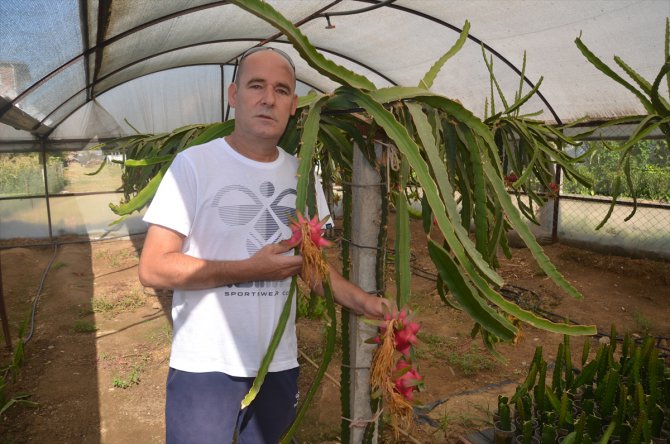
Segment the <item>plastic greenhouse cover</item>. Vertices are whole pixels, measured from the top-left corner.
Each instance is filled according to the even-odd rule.
[[[471,21],[470,39],[456,56],[449,60],[433,85],[434,91],[456,99],[481,116],[490,90],[488,73],[483,60],[481,41],[487,46],[486,56],[492,56],[495,73],[506,95],[512,98],[520,82],[519,73],[526,51],[526,91],[543,76],[542,96],[524,106],[525,112],[543,111],[542,120],[569,122],[579,118],[604,119],[644,112],[634,95],[589,64],[573,42],[578,35],[592,51],[625,77],[611,58],[618,55],[645,78],[652,81],[663,63],[664,20],[670,15],[670,1],[548,0],[507,0],[501,3],[488,0],[398,0],[373,10],[349,15],[330,15],[331,28],[323,15],[311,17],[326,7],[329,14],[374,6],[370,2],[350,0],[339,2],[308,0],[276,0],[268,2],[294,23],[300,23],[300,29],[321,52],[338,63],[369,77],[379,88],[393,84],[415,86],[434,62],[454,43],[465,20]],[[226,102],[221,90],[234,59],[246,49],[270,38],[270,44],[288,48],[287,40],[265,22],[235,6],[219,2],[185,1],[114,0],[107,15],[99,10],[96,0],[4,0],[0,1],[0,121],[44,134],[61,124],[49,137],[89,139],[125,131],[124,117],[150,132],[166,130],[189,123],[220,120]],[[299,79],[316,90],[329,91],[338,86],[296,59]],[[16,135],[0,124],[0,140],[16,139]],[[43,124],[37,129],[32,121],[16,118],[19,109]],[[98,30],[105,30],[99,41]]]
[[[102,95],[96,100],[88,103],[67,119],[49,137],[55,141],[62,139],[68,140],[80,138],[99,140],[133,134],[133,128],[142,133],[155,133],[168,132],[182,125],[194,123],[210,123],[224,120],[227,103],[227,90],[221,97],[222,71],[218,66],[198,66],[159,72],[130,82],[123,88],[116,88]],[[233,79],[233,67],[226,67],[223,71],[226,86]],[[302,95],[307,94],[311,88],[307,85],[299,84],[296,92]],[[230,109],[229,116],[234,118],[234,110]]]
[[[221,120],[221,87],[220,68],[216,65],[215,66],[189,67],[167,71],[143,77],[100,96],[96,101],[96,105],[83,108],[62,124],[51,136],[55,139],[72,139],[83,133],[87,138],[94,137],[102,138],[135,133],[126,121],[141,133],[153,133],[166,132],[188,123],[211,123]],[[155,100],[160,97],[165,100]]]

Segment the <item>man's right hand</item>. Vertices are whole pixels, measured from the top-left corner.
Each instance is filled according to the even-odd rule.
[[[290,256],[285,254],[298,245],[296,244],[291,244],[287,241],[283,241],[279,243],[267,245],[262,248],[249,259],[250,264],[254,273],[258,272],[258,278],[253,280],[266,280],[271,281],[278,280],[282,280],[300,273],[302,269],[302,256],[298,255],[294,255]]]

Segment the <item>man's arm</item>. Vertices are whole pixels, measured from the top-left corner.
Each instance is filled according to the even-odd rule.
[[[144,286],[156,288],[197,290],[244,282],[260,280],[281,280],[300,273],[302,266],[302,257],[282,255],[295,246],[287,243],[272,244],[264,247],[248,259],[236,261],[216,261],[199,259],[182,253],[182,246],[185,236],[163,226],[151,224],[147,233],[140,259],[139,270],[139,279]]]
[[[356,285],[347,280],[329,264],[331,286],[334,298],[337,303],[360,315],[377,319],[382,319],[386,313],[391,313],[391,304],[388,299],[369,294]],[[323,295],[323,288],[320,282],[313,288],[317,293]]]

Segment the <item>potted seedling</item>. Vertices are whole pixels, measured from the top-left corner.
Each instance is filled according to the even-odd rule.
[[[507,404],[515,406],[516,426],[512,425],[518,435],[515,442],[534,442],[532,435],[541,443],[588,444],[592,442],[635,443],[652,443],[667,444],[670,412],[670,370],[654,344],[653,338],[635,341],[627,334],[618,348],[616,342],[616,329],[611,327],[611,343],[601,345],[595,352],[595,358],[588,360],[591,352],[588,340],[584,344],[577,368],[573,367],[569,338],[559,344],[550,384],[547,380],[547,363],[543,360],[539,347],[530,366],[527,377],[517,388],[514,395]],[[538,422],[539,433],[532,434],[533,421]]]
[[[515,426],[517,435],[520,435],[523,429],[524,423],[529,422],[533,428],[536,428],[538,422],[533,419],[532,410],[532,401],[528,392],[516,398],[516,405]]]
[[[663,428],[664,420],[666,423],[664,412],[661,406],[655,404],[650,410],[650,428],[651,440],[656,444],[668,444],[667,435],[665,438],[663,435]]]
[[[514,436],[514,427],[512,423],[511,416],[510,406],[508,402],[508,397],[500,395],[498,397],[498,411],[499,419],[494,424],[494,440],[495,444],[510,444]]]
[[[532,420],[524,420],[521,427],[522,429],[521,434],[514,439],[517,444],[539,444],[539,440],[534,434],[535,425]]]
[[[557,433],[555,425],[545,423],[542,427],[541,438],[541,444],[554,444],[557,439]]]

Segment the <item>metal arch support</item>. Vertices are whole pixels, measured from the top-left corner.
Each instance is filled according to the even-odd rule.
[[[105,76],[98,78],[97,81],[103,80],[136,64],[157,56],[165,54],[170,52],[194,47],[207,44],[245,41],[254,42],[258,40],[244,39],[224,39],[226,40],[209,41],[191,45],[188,45],[157,53],[143,58],[121,67]],[[317,47],[320,51],[340,57],[367,69],[395,86],[397,82],[370,66],[346,55],[328,49]],[[96,86],[93,84],[88,84],[81,90],[77,91],[42,119],[43,122],[50,118],[55,112],[77,96],[83,91]],[[203,63],[195,65],[181,65],[172,67],[146,74],[147,75],[172,69],[189,66],[203,66],[209,64]],[[226,65],[235,64],[239,55],[224,63],[213,62],[211,65]],[[77,108],[54,124],[52,131],[64,120],[77,110]],[[283,44],[291,44],[287,41],[272,40],[275,42]],[[87,96],[86,104],[90,101],[94,95],[91,94]],[[313,84],[302,81],[307,85],[318,90]],[[110,89],[96,92],[96,96],[106,92]],[[73,59],[70,63],[80,59],[81,55]],[[130,81],[144,76],[140,76],[127,80]],[[128,81],[113,86],[118,87]],[[261,42],[268,42],[266,40]]]
[[[37,87],[45,82],[83,57],[87,63],[91,54],[95,52],[95,70],[93,79],[86,83],[87,95],[86,103],[96,95],[93,90],[96,84],[101,80],[98,75],[102,52],[105,46],[159,22],[196,11],[226,4],[226,1],[220,1],[184,10],[158,18],[105,40],[101,40],[104,36],[102,29],[108,24],[110,0],[104,0],[100,2],[98,31],[98,39],[95,46],[91,48],[86,48],[83,52],[46,75],[21,93],[13,100],[0,109],[0,117],[12,108],[14,104],[29,94]],[[460,33],[462,30],[456,26],[427,14],[394,4],[389,0],[378,2],[370,0],[356,0],[365,3],[373,3],[372,7],[356,10],[330,14],[328,15],[342,15],[360,13],[383,6],[395,9],[427,19]],[[483,46],[520,76],[523,76],[524,80],[531,88],[535,86],[516,66],[494,49],[476,37],[468,34],[468,39]],[[321,50],[349,60],[367,69],[383,78],[393,85],[398,84],[373,68],[342,54],[320,48]],[[335,0],[330,4],[300,21],[296,22],[294,26],[298,27],[307,22],[326,15],[325,11],[341,1]],[[563,123],[551,105],[538,89],[537,94],[559,125]],[[278,33],[261,42],[261,44],[271,41],[276,41],[282,34]],[[188,45],[177,49],[187,48],[196,45]],[[71,97],[58,107],[59,108],[69,101]],[[121,68],[122,69],[132,65],[132,63]],[[78,91],[75,95],[82,92]]]
[[[524,79],[525,83],[529,85],[532,89],[535,87],[534,83],[523,74],[519,68],[497,51],[487,44],[478,38],[468,33],[468,39],[482,46],[492,54],[494,55],[504,63],[517,74]],[[414,10],[407,7],[388,3],[385,7],[396,9],[401,11],[421,17],[439,24],[460,33],[463,29],[442,20],[419,11]],[[563,125],[562,121],[549,102],[539,90],[535,92],[548,109],[558,124]],[[355,0],[366,3],[378,3],[372,0]]]
[[[338,16],[353,15],[361,13],[366,12],[383,7],[387,5],[396,1],[397,0],[381,0],[383,1],[375,2],[372,6],[356,9],[357,10],[340,11],[329,13],[324,13],[317,15],[320,17]]]

